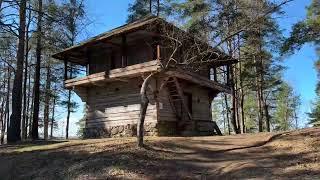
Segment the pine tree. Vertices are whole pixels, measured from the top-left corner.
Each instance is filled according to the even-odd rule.
[[[320,2],[317,0],[312,0],[312,2],[307,9],[307,18],[304,20],[299,22],[293,26],[291,34],[289,38],[285,42],[282,48],[282,53],[292,53],[296,50],[298,50],[306,43],[313,43],[316,47],[317,54],[320,56]],[[319,127],[320,121],[320,84],[318,81],[316,89],[317,98],[315,99],[314,106],[312,110],[309,114],[310,119],[309,123]],[[315,65],[318,72],[318,78],[320,73],[320,58],[316,62]]]
[[[131,4],[129,4],[129,6],[128,10],[129,14],[127,18],[127,21],[128,23],[133,22],[148,16],[160,16],[165,18],[169,14],[171,13],[171,6],[169,5],[171,1],[172,0],[136,0]]]
[[[70,0],[70,2],[65,4],[63,9],[64,9],[65,16],[63,18],[63,24],[62,28],[65,34],[64,38],[65,39],[63,40],[68,43],[65,44],[67,47],[75,45],[77,36],[78,36],[80,27],[80,23],[84,20],[85,15],[84,6],[82,0]],[[62,104],[66,106],[67,110],[66,131],[66,139],[70,138],[69,137],[69,125],[70,117],[71,113],[75,111],[78,106],[76,102],[72,100],[73,92],[70,90],[68,90],[66,95],[66,99],[61,102]],[[69,69],[69,77],[71,78],[78,73],[77,71],[78,67],[74,68],[73,69],[72,64]]]
[[[25,46],[25,37],[26,15],[26,8],[27,0],[21,0],[19,4],[19,20],[18,39],[17,60],[16,71],[15,73],[12,94],[12,112],[10,118],[10,123],[8,131],[8,142],[16,142],[21,140],[21,124],[22,102],[22,93],[23,71],[24,54]]]
[[[36,44],[36,70],[35,74],[34,91],[33,113],[32,128],[32,139],[35,140],[39,139],[38,129],[39,123],[39,119],[40,99],[40,78],[41,64],[42,46],[43,46],[41,41],[42,37],[42,21],[43,13],[42,4],[42,0],[38,0],[38,10],[37,25]]]

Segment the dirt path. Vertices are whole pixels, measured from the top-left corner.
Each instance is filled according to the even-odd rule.
[[[140,149],[135,146],[135,138],[108,139],[62,142],[48,145],[21,145],[0,147],[0,179],[104,179],[108,178],[115,179],[308,179],[320,179],[320,129],[313,128],[281,134],[259,133],[261,134],[217,137],[192,137],[184,138],[148,137],[146,149]]]

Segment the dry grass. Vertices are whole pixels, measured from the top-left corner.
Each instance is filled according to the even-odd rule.
[[[314,128],[281,134],[263,133],[256,134],[219,137],[147,137],[146,142],[146,149],[136,148],[136,138],[126,138],[83,140],[74,140],[66,142],[40,142],[33,144],[27,143],[0,147],[0,179],[126,179],[257,179],[320,179],[320,141],[320,129]]]

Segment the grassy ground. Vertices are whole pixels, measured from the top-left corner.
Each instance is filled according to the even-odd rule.
[[[136,148],[135,138],[104,139],[88,140],[76,140],[65,142],[54,142],[31,144],[26,143],[16,145],[0,146],[0,179],[108,179],[224,179],[248,179],[252,178],[265,179],[320,179],[320,128],[314,128],[280,134],[264,133],[245,135],[214,137],[148,137],[146,141],[146,149]]]

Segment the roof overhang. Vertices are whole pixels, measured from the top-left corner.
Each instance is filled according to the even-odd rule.
[[[223,52],[215,48],[213,48],[208,44],[204,42],[190,34],[170,23],[158,17],[151,16],[119,27],[107,32],[101,34],[79,44],[65,49],[51,56],[54,58],[70,62],[77,64],[84,65],[88,64],[88,58],[87,56],[88,48],[95,46],[99,46],[107,48],[110,47],[121,47],[121,36],[125,34],[129,36],[131,34],[132,39],[134,39],[140,31],[140,36],[143,34],[149,36],[156,36],[160,34],[145,31],[148,26],[158,24],[162,24],[169,27],[173,28],[177,32],[184,34],[193,39],[197,39],[196,41],[201,43],[208,47],[212,48],[213,54],[219,54],[219,59],[223,60],[228,60],[230,65],[238,61],[229,56]],[[126,39],[130,39],[130,37]]]
[[[217,82],[210,80],[205,77],[204,77],[192,72],[179,69],[174,69],[176,70],[170,70],[164,73],[169,76],[173,76],[193,83],[210,89],[214,91],[222,92],[231,93],[231,89],[229,86],[221,84]]]

